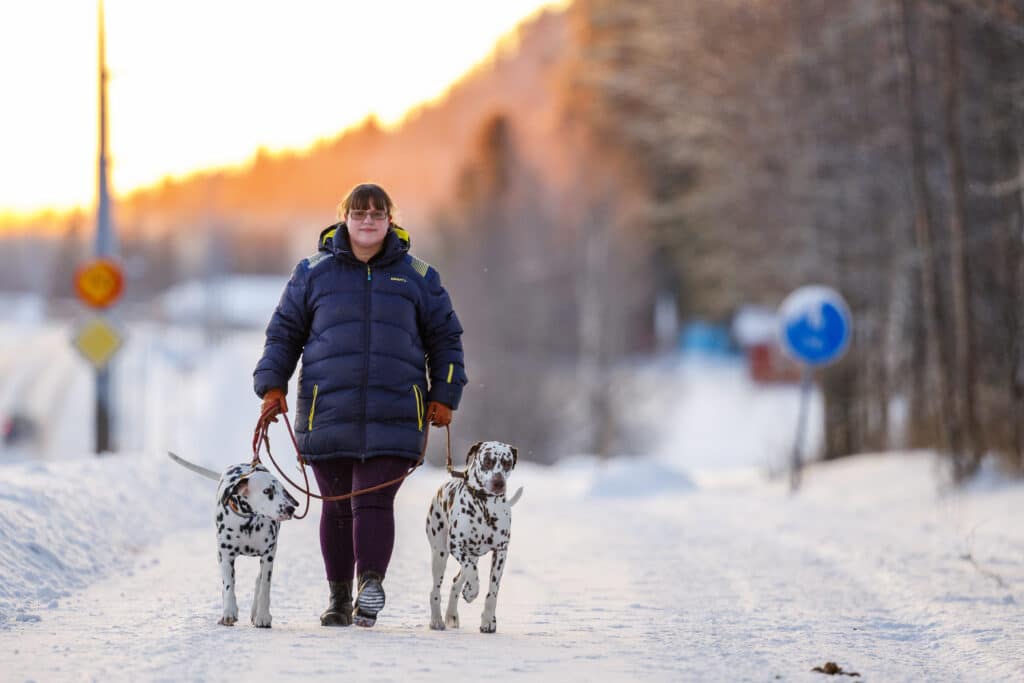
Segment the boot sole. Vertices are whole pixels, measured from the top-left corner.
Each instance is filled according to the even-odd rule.
[[[325,617],[321,617],[321,625],[327,627],[346,627],[352,625],[353,621],[352,618],[345,615],[337,614],[333,614]]]
[[[371,616],[359,614],[355,614],[353,617],[353,623],[357,626],[366,628],[373,627],[376,621],[376,616]]]
[[[377,591],[372,589],[361,591],[356,599],[355,610],[353,617],[353,621],[356,625],[364,627],[371,627],[375,624],[377,615],[384,606],[385,602],[385,596],[378,583]]]

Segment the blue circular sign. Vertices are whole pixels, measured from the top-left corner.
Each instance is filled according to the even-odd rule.
[[[852,317],[845,301],[836,291],[826,287],[813,285],[799,288],[787,297],[779,308],[780,339],[783,349],[796,360],[814,366],[823,366],[835,361],[843,355],[848,347],[851,335]]]

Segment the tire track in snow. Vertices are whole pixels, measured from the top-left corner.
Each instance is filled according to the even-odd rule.
[[[936,499],[933,507],[925,507],[925,518],[920,517],[921,507],[894,508],[891,515],[846,514],[838,516],[830,506],[803,503],[807,517],[800,527],[788,527],[778,540],[784,545],[813,558],[853,590],[842,591],[859,597],[848,609],[864,620],[859,629],[865,637],[888,643],[892,660],[917,661],[921,672],[939,679],[950,675],[973,680],[1000,680],[1014,663],[1024,672],[1018,657],[1024,646],[1021,629],[1009,625],[1022,623],[1021,610],[1011,588],[1024,583],[1019,563],[1010,591],[978,573],[958,555],[960,543],[943,501]],[[931,542],[906,548],[906,528],[915,528]],[[981,629],[963,629],[964,623],[982,625]],[[871,601],[859,599],[870,595]]]
[[[709,618],[709,623],[734,627],[726,652],[736,652],[736,638],[748,636],[750,656],[766,658],[766,673],[778,673],[780,650],[811,666],[830,660],[882,680],[944,679],[951,676],[974,680],[1005,680],[1006,671],[1021,667],[1017,654],[1024,649],[1022,630],[1010,625],[1022,623],[1019,605],[982,576],[969,576],[973,569],[955,557],[953,537],[938,540],[944,549],[926,557],[913,557],[921,548],[900,548],[907,531],[899,525],[918,523],[911,508],[890,516],[851,509],[831,499],[823,503],[791,500],[780,487],[776,490],[754,490],[726,499],[719,495],[700,494],[687,499],[694,504],[689,513],[711,521],[691,546],[691,559],[701,566],[697,575],[720,573],[728,585],[708,585],[707,590],[720,613]],[[951,605],[946,595],[955,585],[971,596],[961,605]],[[679,516],[662,512],[659,524],[669,527]],[[791,662],[783,665],[786,672],[793,672]]]

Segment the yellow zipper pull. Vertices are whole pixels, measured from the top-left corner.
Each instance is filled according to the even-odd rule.
[[[422,404],[421,395],[418,386],[414,385],[412,387],[416,403],[418,424],[419,431],[423,431],[424,408]]]
[[[314,384],[314,389],[313,396],[308,416],[308,431],[312,431],[313,427],[313,423],[316,404],[318,392],[318,384]]]

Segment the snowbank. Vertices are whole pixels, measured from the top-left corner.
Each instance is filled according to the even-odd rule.
[[[36,325],[44,321],[47,305],[45,300],[41,295],[28,293],[23,294],[8,292],[0,292],[0,321],[16,323],[26,325]]]
[[[112,572],[129,571],[138,553],[174,529],[208,523],[214,490],[212,483],[189,473],[170,462],[135,453],[98,459],[90,456],[58,463],[32,463],[4,465],[0,486],[0,626],[15,621],[40,621],[40,611],[58,608],[59,600]]]
[[[279,276],[235,275],[217,278],[207,281],[191,281],[178,284],[168,289],[160,298],[160,308],[166,320],[180,324],[216,324],[241,328],[264,329],[274,311],[287,282],[287,278]]]
[[[764,385],[751,381],[744,362],[695,356],[666,362],[646,363],[623,369],[624,377],[616,377],[616,386],[629,386],[627,425],[634,432],[630,445],[631,452],[649,454],[680,471],[715,470],[756,467],[777,471],[788,464],[796,431],[800,402],[800,388],[796,385]],[[816,387],[811,393],[804,453],[811,460],[823,441],[823,399]]]
[[[545,475],[545,468],[527,465],[518,467],[516,472],[521,472],[531,479],[548,477],[564,482],[574,482],[572,493],[578,497],[591,498],[629,498],[688,493],[698,488],[688,473],[661,460],[647,456],[621,456],[603,461],[596,456],[578,455],[563,459]]]

